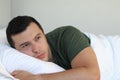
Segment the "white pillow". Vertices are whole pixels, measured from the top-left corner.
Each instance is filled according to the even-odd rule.
[[[0,43],[4,44],[8,44],[8,42],[6,36],[6,27],[2,28],[0,30]]]
[[[10,73],[15,70],[25,70],[34,74],[48,73],[52,73],[57,72],[64,71],[64,69],[57,65],[51,62],[46,62],[32,57],[24,54],[14,49],[9,46],[4,44],[0,44],[0,61],[2,65],[3,65],[6,70],[6,72],[9,72]]]

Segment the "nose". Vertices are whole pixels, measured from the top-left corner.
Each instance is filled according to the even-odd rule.
[[[32,46],[32,52],[38,54],[40,52],[40,48],[38,43],[34,43]]]

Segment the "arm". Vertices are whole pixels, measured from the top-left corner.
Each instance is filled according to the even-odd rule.
[[[96,57],[94,52],[91,47],[88,47],[84,49],[79,53],[78,54],[72,61],[71,63],[72,69],[61,72],[48,74],[43,74],[33,75],[23,71],[24,72],[18,72],[20,71],[12,73],[14,74],[14,77],[20,78],[22,80],[100,80],[100,74],[98,65]],[[25,74],[26,74],[26,76],[22,76]],[[31,79],[28,79],[29,78]]]

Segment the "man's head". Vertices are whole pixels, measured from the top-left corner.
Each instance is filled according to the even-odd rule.
[[[11,37],[13,35],[19,34],[20,33],[26,30],[30,23],[33,22],[37,24],[40,29],[44,32],[41,26],[33,17],[27,16],[18,16],[14,18],[9,22],[6,32],[7,36],[7,39],[11,47],[15,48],[14,43],[14,42]]]
[[[9,41],[10,46],[18,50],[19,51],[31,56],[47,61],[48,60],[48,56],[50,52],[50,49],[47,42],[44,32],[41,26],[33,17],[27,16],[20,16],[13,18],[9,23],[6,31],[7,37],[8,43]]]

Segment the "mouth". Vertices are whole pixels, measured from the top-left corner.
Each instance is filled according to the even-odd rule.
[[[36,58],[42,59],[45,58],[45,54],[43,53],[41,53],[37,55]]]

